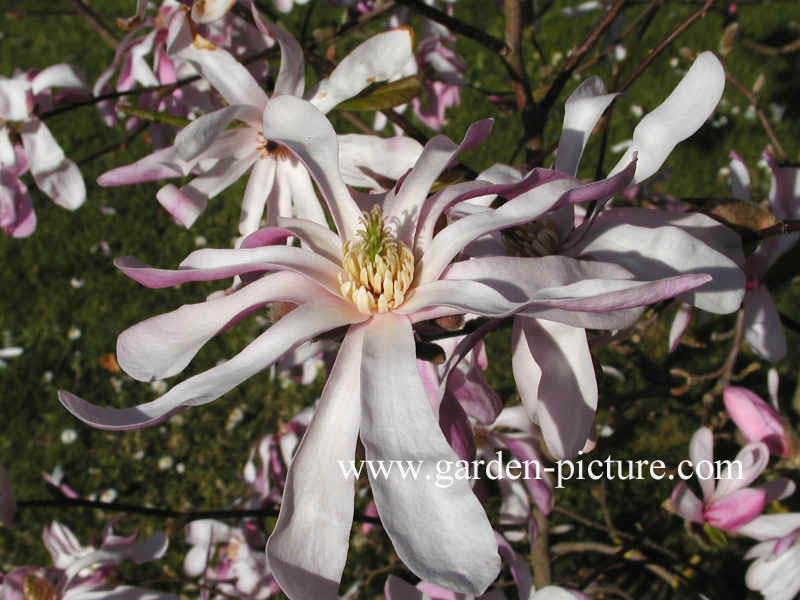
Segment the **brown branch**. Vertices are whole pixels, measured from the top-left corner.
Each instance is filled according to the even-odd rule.
[[[694,12],[671,33],[654,48],[650,50],[646,58],[633,72],[617,91],[620,93],[625,91],[642,73],[657,56],[673,41],[679,36],[694,22],[705,15],[716,0],[706,0],[701,7]]]
[[[754,108],[758,117],[780,160],[785,160],[786,154],[769,123],[764,111],[758,106],[758,99],[755,93],[750,90],[738,81],[730,72],[726,67],[726,77],[734,86],[734,87],[744,95]]]
[[[119,46],[119,41],[116,37],[111,29],[101,21],[98,15],[88,6],[80,0],[68,0],[82,18],[112,49],[116,50]]]
[[[444,12],[419,0],[395,0],[397,4],[409,7],[416,12],[433,21],[443,25],[453,32],[479,43],[494,52],[502,56],[506,56],[509,51],[507,44],[482,30],[477,28],[451,16]]]

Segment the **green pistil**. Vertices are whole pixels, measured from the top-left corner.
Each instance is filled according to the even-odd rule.
[[[374,261],[377,256],[382,254],[387,240],[391,235],[390,231],[384,226],[381,208],[376,204],[369,213],[363,213],[361,220],[364,229],[358,232],[362,240],[362,248],[370,261]]]

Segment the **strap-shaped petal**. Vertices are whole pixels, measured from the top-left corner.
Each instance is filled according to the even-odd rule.
[[[612,170],[610,176],[619,172],[628,165],[634,154],[638,152],[638,162],[633,181],[638,183],[650,177],[659,169],[675,146],[695,133],[711,115],[719,102],[723,92],[726,78],[724,68],[718,58],[710,50],[699,54],[687,73],[668,97],[658,107],[643,117],[634,130],[632,144]]]
[[[251,4],[254,22],[262,34],[278,42],[281,52],[280,64],[274,87],[273,96],[288,95],[302,97],[305,88],[304,75],[304,59],[303,50],[295,38],[281,27],[263,17],[257,9],[255,3]]]
[[[329,330],[352,323],[356,319],[364,317],[337,304],[309,303],[296,308],[270,327],[238,354],[229,360],[182,382],[157,399],[132,408],[118,409],[93,405],[66,391],[59,391],[59,400],[74,416],[92,427],[109,430],[125,430],[140,429],[158,424],[186,407],[202,405],[213,401],[274,362],[290,348]]]
[[[499,572],[500,562],[493,532],[485,513],[466,479],[455,477],[444,486],[439,471],[447,466],[454,472],[458,457],[445,440],[424,389],[416,364],[413,335],[410,320],[392,313],[376,316],[365,326],[361,376],[362,413],[360,435],[368,461],[409,461],[420,466],[419,476],[403,477],[396,471],[384,477],[369,472],[374,498],[382,523],[390,538],[398,555],[412,571],[426,581],[459,592],[477,595],[483,593]]]
[[[353,513],[354,475],[344,469],[354,460],[360,420],[361,408],[359,400],[361,383],[360,366],[362,357],[363,327],[351,327],[342,344],[310,424],[290,465],[279,516],[266,548],[271,570],[282,590],[293,600],[312,598],[323,600],[335,600],[346,558]]]

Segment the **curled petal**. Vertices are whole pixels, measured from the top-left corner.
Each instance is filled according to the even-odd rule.
[[[617,173],[629,163],[634,154],[638,152],[638,162],[633,182],[638,183],[653,175],[662,165],[674,147],[697,131],[711,115],[718,104],[723,92],[726,78],[724,68],[717,57],[711,52],[707,51],[698,55],[687,73],[668,97],[657,107],[639,122],[633,132],[633,142],[617,164],[612,170],[611,174]]]

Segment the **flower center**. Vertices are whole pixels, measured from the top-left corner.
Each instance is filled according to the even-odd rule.
[[[285,160],[291,158],[291,153],[287,148],[273,141],[266,139],[261,133],[257,133],[257,147],[260,153],[261,158],[272,156],[276,159],[280,159]]]
[[[56,600],[57,594],[55,589],[52,584],[42,577],[30,574],[23,579],[23,596],[24,600]]]
[[[561,242],[557,226],[552,220],[546,218],[506,229],[501,232],[504,245],[509,255],[521,257],[540,257],[555,254]]]
[[[343,250],[343,271],[338,274],[341,292],[344,297],[349,299],[355,304],[359,311],[365,314],[384,313],[400,306],[413,279],[414,271],[414,256],[410,249],[403,243],[394,238],[390,229],[385,226],[381,209],[377,204],[370,213],[364,213],[361,218],[362,228],[358,233],[359,239],[345,242]]]

